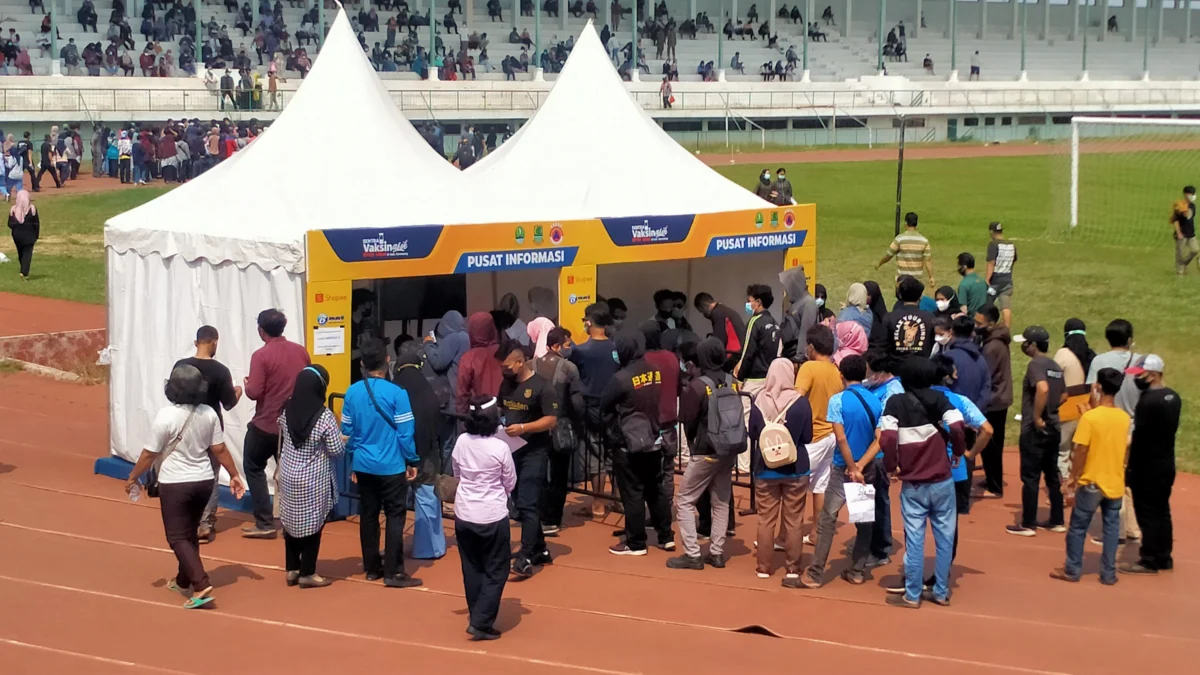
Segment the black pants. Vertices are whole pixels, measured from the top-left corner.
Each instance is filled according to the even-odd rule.
[[[179,563],[176,583],[183,588],[192,588],[197,591],[207,589],[211,584],[201,560],[197,530],[204,510],[213,488],[213,481],[210,479],[196,482],[160,484],[160,507],[167,543],[174,553]]]
[[[238,109],[237,101],[232,90],[222,90],[220,101],[220,110],[224,110],[225,100],[228,99],[232,103],[235,110]]]
[[[123,157],[119,159],[119,173],[120,183],[127,184],[132,182],[132,168],[131,159],[127,157]]]
[[[316,564],[318,557],[322,533],[320,529],[316,533],[303,537],[293,537],[284,531],[285,547],[285,571],[298,571],[301,577],[310,577],[316,573]]]
[[[1060,434],[1057,429],[1040,432],[1035,429],[1022,430],[1019,442],[1020,452],[1020,472],[1022,484],[1022,511],[1021,526],[1028,528],[1035,528],[1037,523],[1038,501],[1040,482],[1044,478],[1051,503],[1049,525],[1064,525],[1064,505],[1057,462]]]
[[[1166,570],[1173,569],[1173,526],[1169,502],[1175,478],[1174,466],[1161,470],[1142,470],[1137,472],[1131,471],[1127,481],[1132,494],[1134,509],[1138,524],[1142,531],[1142,536],[1139,557],[1142,564],[1153,569]]]
[[[406,498],[408,484],[404,474],[379,475],[356,472],[357,484],[360,496],[360,540],[365,573],[389,577],[404,576],[402,561],[403,536],[406,519]],[[382,509],[386,520],[384,535],[384,554],[381,562],[379,549],[380,537],[379,516]]]
[[[32,189],[36,191],[40,190],[40,181],[37,174],[31,165],[27,164],[25,167],[25,172],[28,173],[30,180]]]
[[[565,503],[571,481],[571,463],[573,459],[573,453],[566,451],[560,451],[551,449],[548,454],[548,481],[543,492],[540,510],[542,525],[546,526],[561,527],[565,507]]]
[[[478,524],[455,519],[455,532],[462,568],[464,588],[469,612],[469,625],[481,631],[492,631],[498,614],[503,591],[509,575],[510,535],[509,527],[506,519],[487,524]]]
[[[162,174],[164,182],[177,182],[177,169],[175,165],[162,166]]]
[[[972,480],[970,471],[968,477],[965,481],[955,481],[956,507],[956,526],[952,552],[952,561],[956,558],[959,543],[960,519],[961,515],[969,514],[970,508],[970,497]]]
[[[77,180],[78,176],[78,171],[80,164],[77,159],[69,159],[70,176],[71,180]]]
[[[526,446],[513,453],[512,458],[515,466],[517,477],[516,489],[513,494],[513,500],[516,508],[517,518],[521,525],[521,545],[517,555],[518,559],[530,560],[545,549],[545,540],[542,532],[539,508],[545,487],[547,474],[547,450],[543,447]]]
[[[994,433],[989,442],[981,452],[982,463],[985,476],[985,490],[1001,496],[1004,488],[1003,471],[1003,451],[1006,435],[1005,431],[1008,413],[1008,408],[997,411],[990,411],[986,412],[986,418],[992,427]]]
[[[252,498],[256,526],[261,529],[271,529],[275,528],[272,501],[266,477],[266,468],[269,460],[277,455],[279,436],[262,431],[252,423],[247,426],[243,450],[243,464],[246,483]]]
[[[674,540],[671,525],[671,503],[661,486],[663,466],[662,453],[652,452],[631,454],[620,448],[614,454],[614,474],[625,512],[626,543],[632,550],[644,550],[647,545],[645,510],[649,507],[652,525],[657,532],[659,545]]]
[[[30,272],[30,268],[34,244],[32,243],[25,244],[18,242],[14,238],[14,242],[20,267],[20,275],[28,277]]]
[[[40,188],[41,178],[48,172],[54,180],[56,187],[61,187],[62,183],[52,163],[43,163],[36,177],[35,181]]]

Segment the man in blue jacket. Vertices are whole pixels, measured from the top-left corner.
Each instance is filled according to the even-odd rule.
[[[953,339],[945,353],[953,362],[958,374],[950,388],[955,393],[967,398],[980,410],[986,410],[991,397],[991,378],[990,369],[978,344],[973,340],[975,325],[971,317],[961,316],[952,321]]]
[[[386,379],[390,361],[383,341],[369,337],[360,348],[364,379],[353,384],[346,392],[341,420],[342,434],[348,438],[347,451],[352,457],[352,466],[360,497],[360,538],[364,568],[368,582],[383,579],[385,586],[400,588],[420,586],[423,582],[407,575],[403,570],[402,550],[408,483],[416,477],[420,460],[416,451],[414,417],[407,392]],[[386,517],[383,559],[379,552],[379,516],[381,507]]]

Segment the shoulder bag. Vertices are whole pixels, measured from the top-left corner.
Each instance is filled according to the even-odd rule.
[[[159,459],[153,465],[146,475],[145,484],[145,490],[147,495],[152,498],[158,498],[160,495],[159,473],[162,465],[177,448],[184,434],[195,414],[196,409],[194,406],[177,434],[169,443]]]

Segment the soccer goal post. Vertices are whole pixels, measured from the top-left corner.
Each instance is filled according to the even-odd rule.
[[[1077,116],[1072,118],[1070,161],[1069,225],[1072,231],[1091,220],[1101,223],[1116,221],[1127,227],[1134,224],[1131,219],[1149,218],[1165,222],[1164,207],[1170,198],[1177,198],[1184,184],[1200,183],[1200,165],[1194,154],[1200,150],[1200,119],[1136,118]],[[1081,191],[1084,199],[1084,211],[1081,217]],[[1130,228],[1125,235],[1134,235],[1137,228]],[[1081,164],[1085,169],[1081,190]]]

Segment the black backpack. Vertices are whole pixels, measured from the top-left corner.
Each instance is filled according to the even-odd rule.
[[[724,374],[722,382],[718,384],[705,375],[699,378],[708,389],[707,427],[703,432],[714,453],[719,456],[726,456],[739,454],[746,449],[748,435],[744,419],[744,412],[740,395],[731,374]]]
[[[627,415],[620,417],[618,424],[621,436],[625,442],[625,449],[632,454],[649,453],[661,448],[661,439],[652,422],[646,414],[639,411],[635,411]]]

